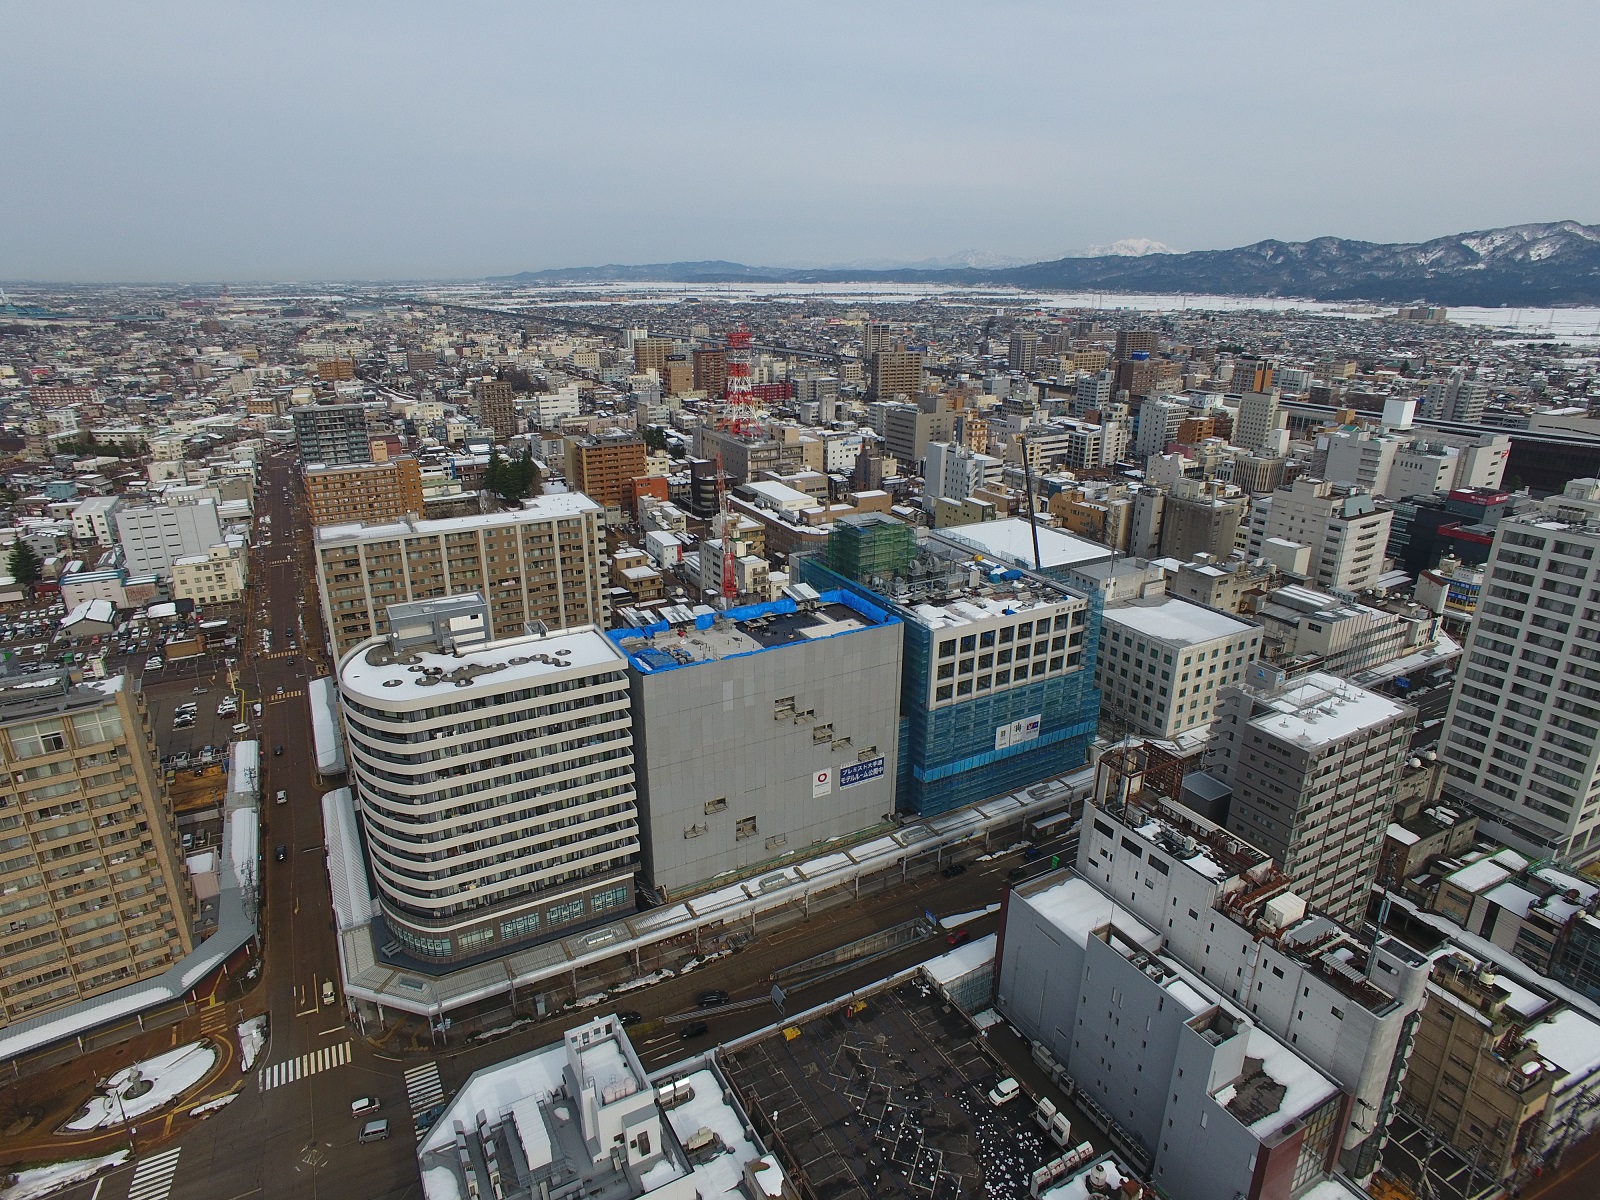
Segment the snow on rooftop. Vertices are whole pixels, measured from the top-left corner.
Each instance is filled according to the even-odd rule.
[[[1499,885],[1511,877],[1513,872],[1487,857],[1462,867],[1445,878],[1453,886],[1472,893],[1477,893]]]
[[[1254,627],[1246,622],[1176,596],[1162,596],[1108,607],[1104,613],[1104,623],[1116,625],[1163,641],[1187,646],[1248,632]]]
[[[940,533],[956,543],[976,548],[982,553],[1002,561],[1028,568],[1034,567],[1033,528],[1025,518],[1007,518],[956,527]],[[1040,524],[1037,528],[1040,566],[1046,570],[1108,559],[1113,552],[1107,547]]]
[[[1337,1092],[1335,1085],[1289,1047],[1278,1041],[1263,1030],[1251,1026],[1246,1054],[1262,1059],[1264,1072],[1287,1089],[1276,1110],[1252,1123],[1249,1128],[1260,1137],[1271,1134],[1304,1116]]]
[[[1148,928],[1125,908],[1117,905],[1080,877],[1071,876],[1050,887],[1028,895],[1014,894],[1014,900],[1030,907],[1071,937],[1081,947],[1085,947],[1092,932],[1115,920],[1118,931],[1136,941],[1147,950],[1159,950],[1161,937]]]
[[[1266,710],[1250,720],[1253,726],[1281,741],[1297,741],[1314,746],[1341,740],[1395,719],[1407,711],[1405,707],[1334,676],[1321,672],[1313,672],[1302,677],[1289,687],[1265,700]]]
[[[547,493],[528,502],[523,509],[496,513],[449,518],[424,519],[373,524],[354,523],[319,527],[314,531],[318,542],[336,541],[347,538],[367,539],[397,537],[407,534],[434,534],[491,528],[520,522],[550,519],[603,511],[600,505],[581,492]]]
[[[974,940],[929,960],[922,964],[924,970],[936,983],[949,984],[995,960],[997,935],[991,934]]]
[[[1388,827],[1386,833],[1389,838],[1403,845],[1412,845],[1421,840],[1419,835],[1414,833],[1398,824],[1392,823]]]
[[[508,684],[577,671],[611,667],[622,669],[626,664],[622,655],[605,636],[591,629],[579,629],[539,636],[512,638],[473,647],[463,647],[458,654],[443,654],[422,645],[408,650],[422,668],[437,668],[447,674],[467,666],[493,666],[501,668],[478,676],[470,689],[437,684],[421,685],[422,673],[396,660],[379,666],[368,662],[368,649],[354,650],[340,667],[341,686],[375,702],[413,701],[425,697],[438,698],[440,703],[449,703],[448,697],[475,692],[484,688],[505,692]],[[541,657],[560,660],[556,666]]]
[[[703,1128],[716,1132],[731,1152],[717,1155],[708,1162],[693,1169],[696,1189],[703,1200],[718,1200],[726,1196],[743,1198],[741,1185],[744,1164],[761,1157],[759,1149],[747,1136],[744,1122],[737,1111],[722,1099],[723,1088],[716,1075],[710,1069],[693,1072],[679,1083],[687,1083],[694,1093],[693,1098],[666,1111],[665,1115],[681,1142],[686,1143]]]
[[[1553,1086],[1558,1093],[1588,1081],[1589,1077],[1600,1070],[1600,1024],[1583,1014],[1571,1009],[1563,1010],[1526,1029],[1526,1036],[1537,1043],[1540,1055],[1566,1071],[1567,1075]]]
[[[526,1104],[537,1119],[537,1099],[548,1097],[561,1086],[567,1059],[565,1043],[557,1043],[507,1060],[474,1074],[458,1093],[419,1146],[419,1154],[455,1145],[454,1122],[460,1119],[470,1128],[476,1128],[476,1113],[481,1110],[493,1117]],[[528,1122],[518,1118],[517,1127],[530,1166],[547,1165],[551,1159],[550,1144],[542,1121]]]
[[[1491,902],[1514,913],[1520,917],[1526,917],[1529,908],[1539,901],[1540,895],[1512,882],[1506,882],[1488,891],[1485,898]]]

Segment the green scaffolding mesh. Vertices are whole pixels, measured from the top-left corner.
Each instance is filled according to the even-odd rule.
[[[905,571],[916,555],[916,538],[912,526],[880,513],[869,513],[845,518],[837,522],[826,546],[826,566],[837,574],[851,581],[897,576]]]

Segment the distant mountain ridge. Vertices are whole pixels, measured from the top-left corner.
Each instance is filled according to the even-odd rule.
[[[1420,243],[1384,244],[1325,236],[1302,243],[1267,240],[1232,249],[1177,253],[1152,250],[1146,239],[1127,239],[1121,252],[1068,257],[1019,266],[869,269],[803,269],[753,266],[721,260],[554,269],[494,278],[501,283],[604,283],[608,282],[741,283],[908,282],[999,285],[1042,290],[1279,296],[1331,301],[1407,302],[1420,299],[1443,305],[1528,306],[1600,304],[1600,226],[1561,220],[1455,234]]]

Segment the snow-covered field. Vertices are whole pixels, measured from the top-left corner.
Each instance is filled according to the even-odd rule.
[[[133,1065],[118,1072],[108,1080],[106,1093],[92,1097],[84,1111],[65,1126],[68,1130],[81,1131],[117,1125],[168,1106],[201,1081],[216,1061],[216,1051],[204,1042],[195,1042]],[[125,1096],[119,1101],[115,1096],[131,1089],[135,1079],[148,1081],[154,1085],[140,1096]]]
[[[129,1158],[129,1150],[120,1150],[112,1154],[99,1158],[62,1162],[18,1172],[15,1183],[0,1192],[0,1200],[36,1200],[58,1190],[90,1179],[102,1171],[120,1165]]]

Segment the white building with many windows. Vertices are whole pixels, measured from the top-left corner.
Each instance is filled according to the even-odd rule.
[[[459,963],[572,931],[632,909],[639,843],[626,660],[612,643],[592,627],[489,642],[487,607],[480,596],[471,594],[390,607],[390,634],[355,647],[339,662],[339,687],[351,772],[385,930],[395,950],[423,962]]]
[[[1439,748],[1447,769],[1447,791],[1474,805],[1487,832],[1528,853],[1586,860],[1600,851],[1600,570],[1600,480],[1569,481],[1565,494],[1540,502],[1539,511],[1504,518],[1498,527]]]
[[[1103,614],[1101,648],[1097,669],[1103,710],[1129,729],[1165,738],[1209,724],[1219,687],[1241,681],[1245,666],[1259,656],[1263,631],[1255,623],[1176,597],[1162,595],[1108,607]]]

